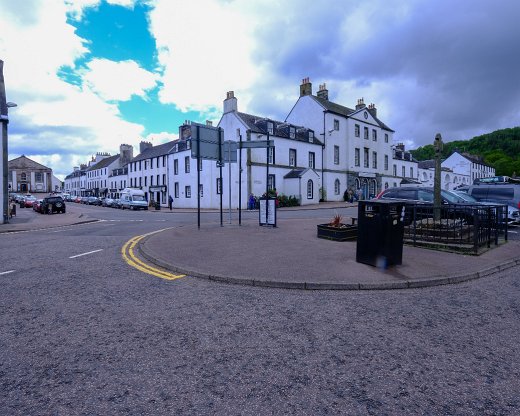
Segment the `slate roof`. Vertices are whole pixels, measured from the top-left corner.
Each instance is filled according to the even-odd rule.
[[[119,158],[119,154],[116,155],[107,157],[103,159],[102,160],[86,169],[86,171],[91,171],[107,167],[112,163]]]
[[[298,169],[294,169],[292,170],[284,176],[284,179],[300,178],[304,176],[306,172],[310,170],[312,171],[314,169],[308,168],[302,168]],[[315,170],[314,173],[316,173]]]
[[[180,140],[175,140],[163,144],[151,147],[146,149],[141,153],[132,159],[131,158],[131,162],[134,162],[142,160],[151,159],[160,156],[166,155],[171,152],[173,148],[175,143]]]
[[[311,95],[311,97],[324,107],[328,111],[345,117],[349,117],[355,113],[364,110],[369,111],[367,107],[363,107],[362,109],[358,110],[354,110],[349,108],[330,101],[317,96]],[[395,132],[379,119],[371,114],[381,128],[388,131]]]
[[[237,115],[252,132],[262,134],[267,134],[267,123],[269,122],[273,123],[273,137],[277,137],[309,143],[308,136],[308,132],[312,131],[314,135],[312,144],[322,145],[322,142],[316,138],[313,130],[301,126],[297,126],[292,124],[263,117],[253,115],[241,112],[236,112]],[[290,137],[290,127],[295,127],[295,138]]]
[[[473,163],[478,164],[489,167],[493,167],[485,163],[482,157],[469,154],[465,152],[462,153],[458,153],[462,156],[468,160]]]
[[[418,164],[418,168],[423,169],[430,169],[435,167],[435,161],[433,160],[425,160],[423,161],[419,161]]]

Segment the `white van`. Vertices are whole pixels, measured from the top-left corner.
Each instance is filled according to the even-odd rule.
[[[121,203],[121,208],[123,209],[138,210],[142,209],[144,210],[148,210],[148,203],[145,197],[144,191],[137,189],[129,188],[125,188],[121,193],[120,199]]]

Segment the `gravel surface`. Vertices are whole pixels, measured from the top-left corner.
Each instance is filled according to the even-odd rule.
[[[121,260],[120,246],[132,236],[144,232],[145,224],[97,224],[59,233],[42,232],[0,238],[2,271],[16,269],[13,273],[0,275],[0,415],[172,415],[260,415],[279,414],[302,415],[511,415],[520,414],[520,293],[519,268],[464,284],[413,290],[350,292],[280,290],[221,284],[188,277],[168,282],[139,272]],[[69,256],[102,247],[102,252],[70,260]]]

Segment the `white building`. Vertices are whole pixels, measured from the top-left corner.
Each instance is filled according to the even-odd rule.
[[[441,162],[441,188],[447,190],[452,190],[457,188],[460,186],[469,185],[473,182],[469,180],[471,176],[453,172],[449,167],[443,167]],[[419,176],[419,180],[422,186],[434,187],[435,168],[435,160],[418,161]]]
[[[154,146],[149,142],[142,141],[140,144],[140,154],[133,158],[128,165],[128,179],[127,183],[128,187],[144,190],[146,199],[150,201],[152,200],[166,206],[168,199],[168,157],[173,149],[175,142],[171,141],[160,145]]]
[[[274,190],[280,195],[297,198],[301,205],[313,204],[318,203],[320,198],[319,189],[321,185],[320,174],[322,167],[322,142],[316,138],[313,130],[302,126],[244,113],[238,111],[238,102],[233,92],[228,92],[224,105],[224,112],[218,125],[223,128],[226,140],[249,142],[272,140],[274,147],[266,148],[241,149],[242,169],[242,197],[241,204],[243,208],[247,207],[248,196],[252,194],[258,197],[266,193],[267,189]],[[233,167],[235,172],[232,176],[232,183],[236,184],[234,192],[238,186],[238,167]],[[238,193],[231,197],[238,202]]]
[[[300,97],[288,115],[286,121],[305,126],[319,133],[315,134],[323,141],[322,155],[323,161],[323,169],[319,172],[321,177],[321,186],[325,190],[324,199],[329,200],[342,200],[344,191],[350,188],[360,190],[365,198],[376,195],[384,185],[383,179],[387,182],[391,179],[401,178],[400,172],[392,172],[392,161],[393,154],[392,145],[394,131],[378,119],[376,107],[372,104],[367,107],[362,99],[358,100],[357,105],[352,109],[329,101],[328,93],[325,84],[321,85],[317,94],[313,95],[311,82],[306,77],[300,86]]]
[[[456,174],[468,176],[472,184],[475,179],[495,176],[495,169],[492,167],[484,163],[483,159],[467,153],[460,153],[455,151],[446,159],[442,162],[442,166],[449,169]]]

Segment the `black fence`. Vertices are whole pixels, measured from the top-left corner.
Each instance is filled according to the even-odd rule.
[[[435,208],[431,205],[407,204],[405,212],[404,227],[404,241],[415,246],[432,246],[442,250],[464,252],[474,254],[508,240],[508,213],[507,206],[503,205],[444,204],[439,208]]]

